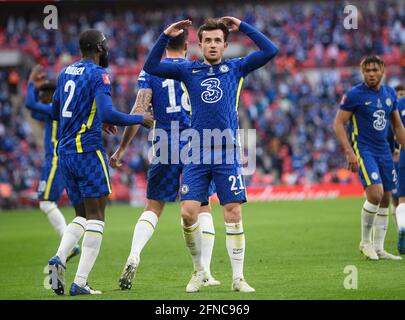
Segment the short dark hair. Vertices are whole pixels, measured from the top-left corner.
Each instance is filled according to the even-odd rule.
[[[398,85],[394,88],[396,92],[401,91],[405,91],[405,86],[401,84]]]
[[[202,35],[203,31],[208,31],[215,30],[219,29],[223,31],[224,37],[224,41],[226,42],[229,35],[229,31],[227,26],[222,22],[218,19],[211,18],[207,18],[204,24],[199,27],[198,32],[198,36],[200,43],[202,40]]]
[[[167,45],[167,48],[170,49],[175,50],[179,50],[183,49],[186,42],[188,38],[188,31],[187,29],[183,29],[183,32],[179,35],[170,39]]]
[[[54,92],[56,88],[56,82],[52,80],[46,80],[38,89],[38,91],[43,92],[47,91]]]
[[[103,34],[99,30],[93,29],[88,29],[81,34],[79,40],[79,44],[82,54],[86,54],[95,52],[97,44],[100,44],[103,39]]]
[[[375,63],[379,65],[380,67],[384,67],[385,65],[384,61],[378,56],[376,55],[371,55],[362,59],[360,65],[362,69],[366,67],[368,64]]]

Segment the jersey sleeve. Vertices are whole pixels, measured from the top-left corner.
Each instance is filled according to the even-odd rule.
[[[96,97],[99,94],[106,94],[111,95],[111,82],[110,78],[108,74],[104,69],[100,68],[95,71],[94,74],[95,79],[94,80],[94,86],[95,84],[94,91]]]
[[[162,33],[153,47],[151,51],[148,56],[144,65],[144,70],[149,73],[163,78],[174,79],[174,80],[183,81],[183,77],[184,75],[181,63],[177,63],[166,61],[160,61],[166,48],[166,46],[170,39],[168,36]]]
[[[343,96],[340,102],[340,109],[345,111],[354,112],[355,112],[357,108],[357,104],[355,98],[354,92],[352,90],[343,95]]]
[[[139,75],[138,80],[138,85],[139,89],[152,89],[151,82],[151,76],[143,70],[142,70]]]
[[[51,116],[53,120],[55,120],[59,121],[60,119],[60,85],[62,74],[63,71],[62,71],[59,76],[57,82],[56,90],[55,90],[52,101],[52,109]]]
[[[49,118],[50,117],[45,114],[40,112],[35,111],[31,111],[31,117],[36,120],[43,122],[47,121]]]

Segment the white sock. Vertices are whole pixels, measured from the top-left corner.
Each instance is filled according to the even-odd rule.
[[[92,269],[99,253],[102,241],[104,225],[104,222],[99,220],[88,220],[85,233],[82,244],[82,252],[79,263],[76,275],[74,281],[78,286],[83,287],[86,285],[88,276]]]
[[[361,228],[362,232],[361,234],[362,238],[361,239],[361,243],[366,244],[370,244],[372,243],[372,239],[371,235],[375,218],[379,207],[379,205],[375,205],[371,203],[366,200],[363,206],[361,213]]]
[[[237,223],[225,223],[226,231],[226,245],[228,253],[231,263],[233,275],[233,279],[244,278],[243,274],[243,270],[245,249],[245,239],[242,222]]]
[[[396,218],[399,231],[400,230],[405,230],[405,203],[400,203],[397,208],[396,211]]]
[[[140,258],[140,254],[146,244],[149,240],[153,234],[155,229],[158,222],[158,216],[154,212],[150,211],[143,212],[135,226],[132,243],[130,255],[127,262],[134,264],[135,263],[139,263]]]
[[[48,201],[41,201],[40,200],[39,205],[40,210],[44,212],[52,226],[59,236],[61,239],[66,228],[66,222],[65,218],[57,206],[58,205],[54,202]]]
[[[374,223],[374,247],[377,252],[379,251],[383,251],[384,249],[384,242],[387,231],[389,218],[388,213],[389,212],[388,208],[379,208]]]
[[[77,243],[80,239],[84,233],[86,228],[86,219],[82,217],[76,217],[66,228],[61,240],[60,245],[56,254],[60,258],[62,263],[65,264],[67,256]]]
[[[183,233],[185,241],[191,255],[195,271],[203,271],[204,269],[202,264],[201,253],[201,243],[202,237],[201,228],[198,220],[194,225],[187,227],[183,225]]]
[[[204,268],[208,274],[208,276],[211,276],[210,266],[213,249],[214,245],[215,237],[215,231],[213,223],[212,215],[208,212],[204,212],[199,214],[198,218],[201,228],[202,235],[201,250],[201,255],[202,263]]]

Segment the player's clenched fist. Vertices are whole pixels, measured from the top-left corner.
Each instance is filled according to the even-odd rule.
[[[179,35],[183,32],[184,29],[186,29],[192,25],[192,21],[188,19],[186,20],[182,20],[172,24],[164,30],[164,32],[167,36],[171,37],[175,37]]]
[[[118,148],[115,152],[110,158],[109,161],[109,165],[113,168],[118,168],[122,166],[122,159],[124,155],[124,150],[123,150],[120,148]]]
[[[143,126],[149,129],[150,128],[152,127],[154,120],[153,115],[150,113],[148,112],[144,114],[144,120],[142,126]]]
[[[241,23],[241,20],[238,19],[234,17],[229,16],[225,16],[225,17],[220,18],[220,21],[226,25],[232,33],[238,31]]]
[[[38,89],[45,81],[45,74],[44,70],[42,66],[38,64],[32,70],[29,76],[29,82],[33,82],[36,89]]]
[[[357,172],[359,169],[359,163],[357,157],[354,153],[355,152],[351,152],[346,155],[346,156],[348,163],[348,169],[353,172]]]
[[[115,135],[118,131],[117,127],[114,125],[106,123],[103,123],[102,128],[102,130],[106,133],[110,135]]]

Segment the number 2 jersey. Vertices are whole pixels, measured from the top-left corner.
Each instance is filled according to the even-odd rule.
[[[341,102],[340,109],[353,113],[350,123],[350,132],[354,150],[367,151],[377,155],[382,154],[391,153],[390,146],[387,138],[390,127],[390,113],[397,109],[397,98],[394,89],[383,84],[378,91],[373,90],[363,83],[354,87],[343,96]]]
[[[97,94],[102,93],[111,94],[111,89],[110,80],[106,71],[101,67],[90,60],[81,60],[63,69],[58,77],[57,86],[53,100],[53,118],[60,120],[60,137],[57,150],[58,154],[67,154],[88,152],[98,150],[104,150],[102,143],[102,126],[101,115],[97,110],[97,106],[95,98]]]

